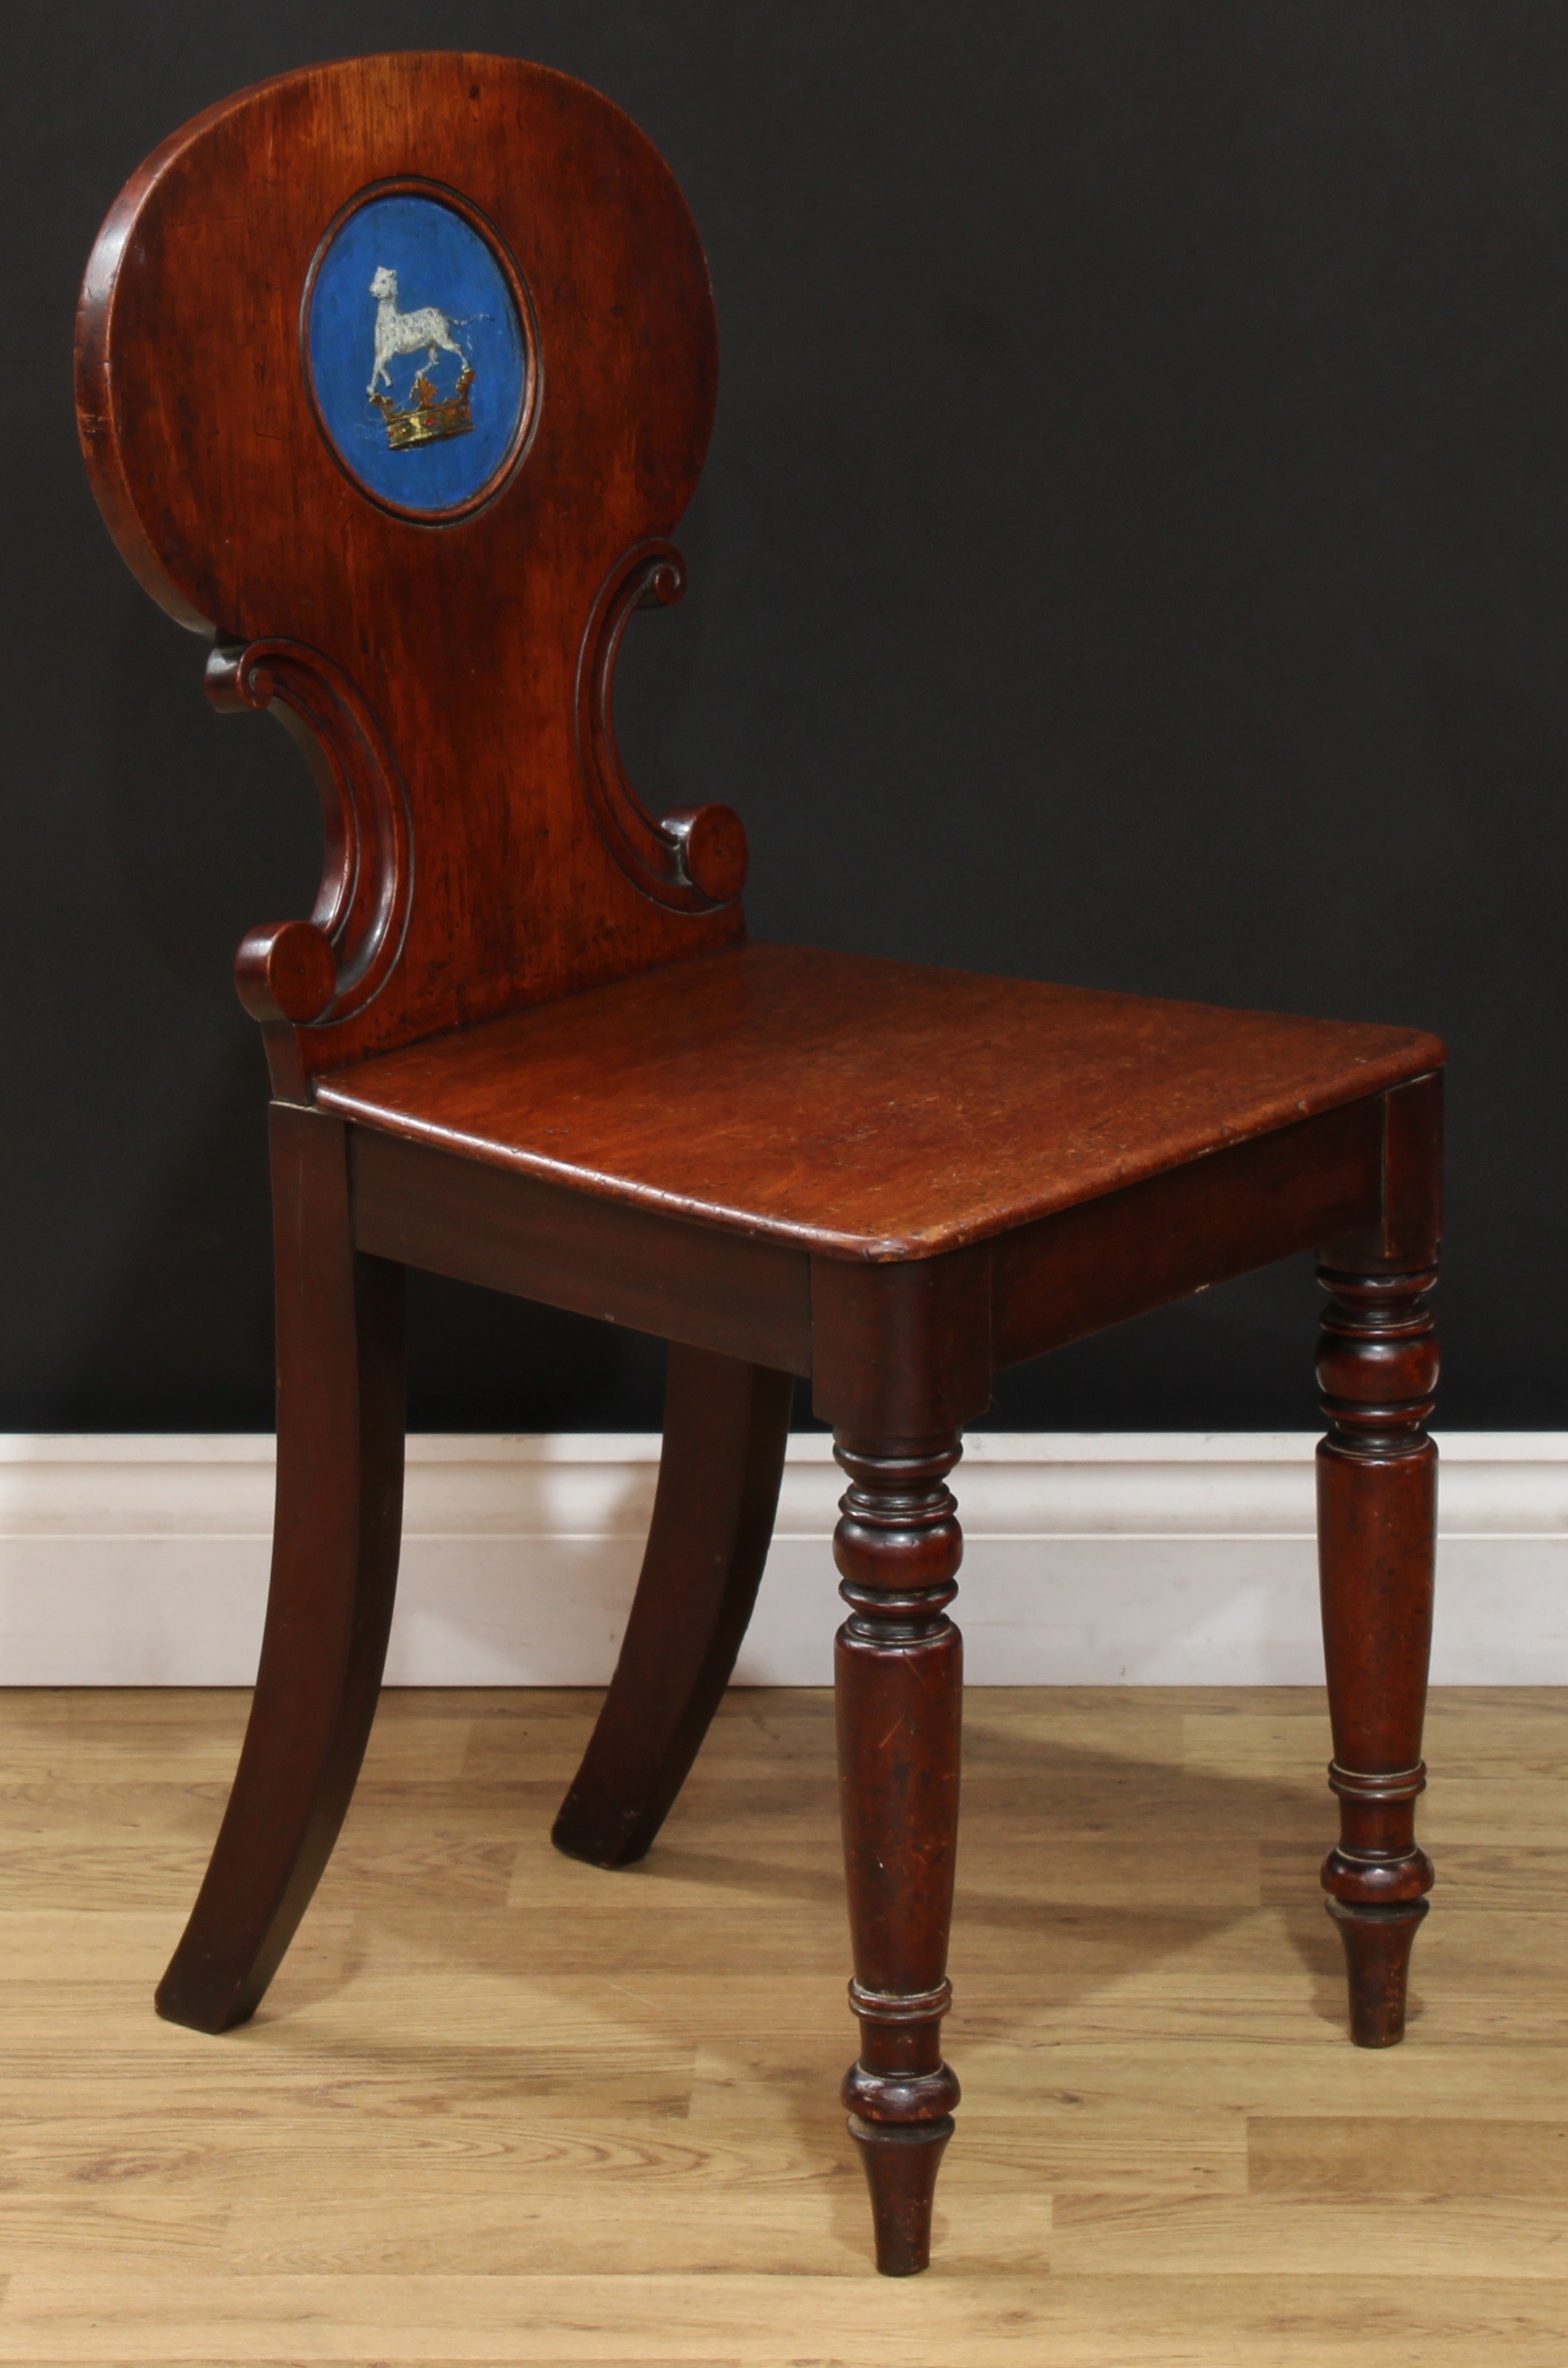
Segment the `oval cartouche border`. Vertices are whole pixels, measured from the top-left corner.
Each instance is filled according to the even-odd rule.
[[[307,269],[299,311],[300,364],[312,417],[333,462],[357,494],[381,511],[406,523],[436,530],[468,520],[496,499],[520,466],[532,441],[540,415],[543,373],[537,319],[528,285],[497,227],[472,199],[443,183],[415,176],[394,176],[365,186],[338,209],[321,235]],[[445,206],[463,222],[488,247],[514,301],[525,361],[524,397],[513,438],[506,454],[483,484],[463,501],[438,511],[401,504],[369,486],[351,467],[322,411],[310,347],[311,312],[317,279],[327,254],[347,221],[369,203],[398,195],[420,198]]]

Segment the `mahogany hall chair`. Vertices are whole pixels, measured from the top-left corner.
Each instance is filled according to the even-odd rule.
[[[733,1665],[769,1542],[794,1376],[808,1377],[848,1481],[834,1547],[848,1609],[835,1659],[843,1818],[859,2054],[844,2084],[886,2272],[926,2264],[934,2180],[960,2089],[940,2052],[958,1804],[961,1648],[950,1617],[961,1539],[948,1480],[998,1369],[1304,1247],[1318,1248],[1326,1292],[1319,1539],[1340,1834],[1322,1876],[1348,1954],[1352,2037],[1369,2046],[1401,2037],[1407,1958],[1433,1875],[1414,1839],[1430,1613],[1435,1486],[1430,1413],[1442,1049],[1429,1035],[1004,980],[745,940],[743,827],[722,805],[651,816],[623,776],[610,715],[615,657],[632,609],[681,595],[673,530],[699,480],[716,396],[715,317],[697,230],[661,157],[616,106],[563,75],[510,59],[437,53],[359,58],[284,75],[208,109],[154,153],[115,203],[90,261],[78,325],[80,429],[97,499],[127,564],[166,611],[209,641],[208,693],[223,711],[272,709],[307,749],[324,798],[325,869],[313,916],[256,928],[239,949],[236,975],[270,1060],[279,1445],[273,1579],[253,1713],[210,1868],[157,1999],[165,2016],[214,2032],[253,2013],[306,1907],[344,1818],[375,1709],[398,1565],[403,1444],[402,1280],[411,1265],[637,1327],[670,1342],[664,1457],[647,1553],[617,1671],[554,1833],[563,1851],[613,1868],[646,1852],[692,1763]]]

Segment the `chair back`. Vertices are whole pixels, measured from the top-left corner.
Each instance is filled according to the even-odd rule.
[[[571,78],[517,60],[454,53],[396,53],[311,67],[217,104],[165,142],[132,177],[104,224],[87,271],[78,321],[78,417],[96,495],[128,564],[168,613],[211,641],[207,689],[222,708],[272,709],[305,746],[323,790],[326,864],[313,916],[253,930],[236,962],[242,998],[266,1028],[276,1090],[299,1099],[319,1071],[735,940],[744,835],[727,807],[652,817],[625,780],[610,714],[615,656],[632,608],[680,596],[682,564],[667,540],[697,484],[714,411],[717,337],[706,265],[691,217],[663,159],[619,108]]]

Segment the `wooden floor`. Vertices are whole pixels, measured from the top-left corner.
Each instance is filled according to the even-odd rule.
[[[338,1858],[258,2020],[222,2041],[159,2024],[149,2002],[214,1831],[245,1706],[233,1693],[0,1693],[5,1959],[0,2061],[0,2362],[116,2362],[847,2363],[1244,2368],[1512,2368],[1568,2361],[1568,1696],[1451,1692],[1434,1707],[1426,1823],[1440,1884],[1416,1956],[1416,2011],[1403,2049],[1367,2055],[1344,2039],[1338,1943],[1318,1900],[1315,1864],[1332,1827],[1322,1705],[1308,1692],[979,1691],[971,1695],[951,2049],[967,2091],[938,2193],[937,2266],[920,2281],[875,2279],[864,2199],[834,2093],[852,2044],[833,1804],[830,1702],[820,1693],[735,1693],[653,1859],[613,1876],[555,1857],[547,1827],[585,1736],[592,1698],[558,1692],[390,1695]]]

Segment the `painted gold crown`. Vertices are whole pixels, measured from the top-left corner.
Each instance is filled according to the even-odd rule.
[[[472,365],[465,365],[452,394],[442,398],[423,371],[414,381],[408,409],[399,409],[389,395],[373,393],[369,399],[381,412],[386,426],[389,447],[395,451],[472,432],[473,427],[471,391],[474,375]]]

